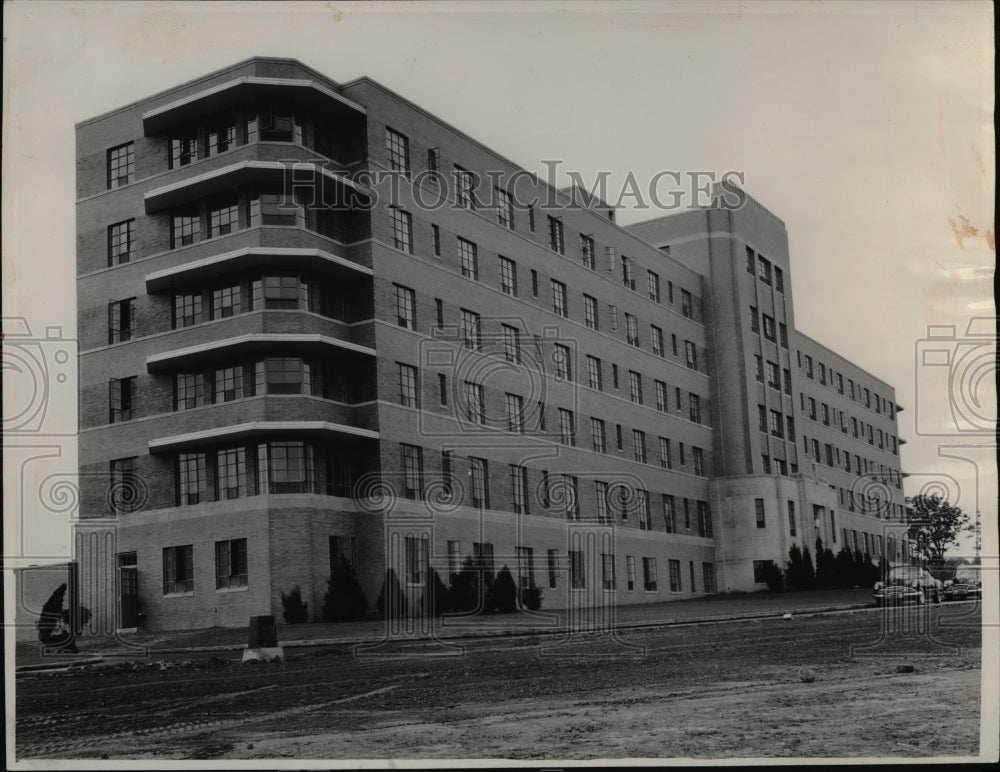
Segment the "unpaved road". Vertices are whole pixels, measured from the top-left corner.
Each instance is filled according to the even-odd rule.
[[[937,756],[978,754],[980,637],[977,609],[966,605],[905,610],[900,617],[868,612],[643,630],[608,637],[586,637],[556,646],[550,638],[466,641],[462,656],[440,656],[440,646],[398,644],[359,660],[346,646],[293,650],[285,665],[243,665],[230,661],[204,660],[176,663],[164,671],[154,664],[123,664],[57,673],[22,674],[17,677],[17,749],[19,758],[204,759],[486,758],[527,759]],[[913,665],[914,672],[898,672],[898,665]]]

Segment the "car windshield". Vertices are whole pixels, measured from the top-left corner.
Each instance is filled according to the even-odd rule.
[[[967,568],[963,569],[959,569],[956,573],[954,581],[957,583],[964,583],[977,584],[981,582],[979,569],[973,568]]]
[[[916,569],[897,569],[892,571],[888,574],[887,583],[909,583],[914,581],[918,581],[922,579],[922,572]]]

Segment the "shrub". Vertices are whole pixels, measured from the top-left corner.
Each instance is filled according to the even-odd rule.
[[[815,546],[816,552],[816,586],[823,589],[829,589],[835,587],[837,582],[835,559],[831,550],[824,547],[821,538],[817,538]]]
[[[500,613],[511,613],[517,610],[517,586],[506,564],[498,574],[493,584],[491,595],[493,608]]]
[[[812,558],[808,547],[804,547],[802,557],[802,585],[803,589],[811,589],[815,587],[816,583],[816,574]]]
[[[837,586],[843,588],[850,587],[856,584],[855,579],[856,574],[855,570],[853,554],[850,549],[846,547],[842,547],[836,558]]]
[[[322,618],[324,622],[335,622],[350,621],[364,618],[367,614],[367,601],[360,587],[352,564],[341,556],[334,565],[324,598],[322,610]]]
[[[389,567],[376,603],[379,614],[384,618],[400,618],[408,615],[406,596],[393,569]]]
[[[283,591],[281,594],[281,600],[283,608],[283,617],[286,623],[291,624],[298,624],[308,622],[308,604],[302,601],[300,586],[296,585],[287,595]]]
[[[797,543],[792,545],[789,551],[789,559],[786,565],[785,573],[784,577],[786,586],[791,590],[797,590],[804,589],[805,585],[805,568],[802,552]]]
[[[532,583],[528,588],[525,588],[520,591],[520,603],[523,608],[534,611],[540,609],[542,597],[542,589]]]
[[[772,561],[768,561],[762,569],[764,580],[770,592],[780,592],[783,588],[783,579],[781,569]]]
[[[68,620],[68,611],[63,609],[64,600],[67,589],[67,583],[62,583],[58,588],[54,590],[43,606],[40,616],[36,623],[40,643],[48,645],[60,645],[68,642],[71,638],[66,620]]]

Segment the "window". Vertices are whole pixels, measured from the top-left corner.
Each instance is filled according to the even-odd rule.
[[[573,411],[560,408],[558,410],[560,441],[563,445],[575,446],[575,423]]]
[[[135,236],[135,223],[134,219],[113,224],[108,227],[108,267],[112,266],[127,263],[131,260]]]
[[[416,330],[415,297],[415,290],[393,283],[395,311],[397,325],[406,329],[412,330]]]
[[[668,404],[667,387],[665,383],[659,380],[654,380],[655,392],[655,402],[657,411],[666,412],[668,411]]]
[[[209,209],[209,238],[227,235],[239,229],[239,207],[237,202],[226,202]]]
[[[173,313],[173,324],[174,328],[190,326],[202,322],[202,296],[199,294],[178,294],[174,296]]]
[[[177,502],[179,506],[197,504],[208,500],[207,473],[206,455],[202,453],[182,453],[178,455],[177,468]]]
[[[581,260],[584,267],[594,271],[595,263],[594,241],[592,237],[587,235],[581,235]]]
[[[312,491],[313,486],[314,464],[313,447],[302,441],[260,443],[257,447],[257,475],[258,493],[299,493]]]
[[[507,393],[506,398],[507,425],[509,432],[524,434],[524,415],[523,398],[519,395]]]
[[[516,262],[501,255],[498,257],[500,285],[501,291],[506,294],[517,298],[517,279]]]
[[[404,541],[405,557],[405,570],[407,585],[424,585],[428,575],[428,536],[406,536]]]
[[[459,208],[474,208],[473,192],[475,185],[475,181],[473,173],[455,164],[454,170],[456,185],[456,206]]]
[[[698,530],[699,536],[707,538],[712,538],[713,534],[711,514],[708,502],[704,501],[697,501]]]
[[[766,284],[771,285],[771,263],[762,256],[758,255],[758,278]]]
[[[137,376],[127,377],[128,378],[112,379],[109,383],[109,394],[110,410],[109,423],[115,423],[130,420],[134,417],[134,412],[137,402]]]
[[[498,224],[509,229],[513,229],[513,202],[507,191],[499,187],[495,187],[497,216]]]
[[[312,310],[313,303],[310,299],[316,295],[311,290],[311,283],[298,275],[265,275],[253,281],[251,289],[251,306],[255,311],[261,308],[270,309],[297,309]]]
[[[531,280],[532,296],[536,298],[538,297],[539,290],[538,289],[538,274],[535,269],[531,269]]]
[[[598,307],[596,299],[591,296],[583,294],[584,308],[584,320],[587,327],[595,330],[599,329]]]
[[[112,301],[108,306],[108,343],[113,344],[127,341],[132,339],[135,314],[135,297],[126,300]]]
[[[485,413],[484,394],[482,385],[469,381],[464,381],[464,394],[466,405],[466,416],[469,421],[476,424],[485,425]]]
[[[702,567],[704,590],[705,593],[715,593],[716,591],[715,572],[713,563],[706,562],[702,563]]]
[[[775,266],[773,267],[774,275],[774,285],[777,292],[784,293],[783,273],[780,267]]]
[[[417,367],[401,363],[397,363],[400,394],[400,405],[407,407],[419,407],[418,401],[417,378]]]
[[[648,592],[657,591],[657,577],[656,562],[655,558],[643,557],[644,590]]]
[[[664,356],[664,350],[663,333],[661,329],[655,325],[650,325],[652,352],[655,355],[660,357]]]
[[[258,364],[256,392],[272,394],[312,394],[312,365],[297,357],[268,357]]]
[[[200,216],[195,212],[174,214],[171,218],[171,250],[180,247],[190,245],[200,240]]]
[[[592,448],[595,452],[602,453],[606,453],[606,439],[605,424],[602,419],[591,417]]]
[[[552,298],[553,312],[558,315],[563,317],[567,317],[567,304],[566,285],[554,279],[551,280]]]
[[[194,589],[193,566],[193,545],[167,547],[163,549],[163,591],[165,595],[171,594],[192,593]]]
[[[686,465],[685,454],[685,446],[683,442],[678,443],[679,459],[680,466],[684,467]]]
[[[623,449],[623,434],[621,424],[616,424],[616,448],[620,453]]]
[[[770,456],[766,455],[762,455],[762,468],[764,474],[769,475],[772,473],[771,460]]]
[[[686,361],[687,367],[694,370],[698,371],[698,359],[696,346],[693,342],[685,341]]]
[[[705,476],[704,456],[702,448],[692,447],[693,463],[693,471],[696,476]]]
[[[634,590],[636,581],[636,569],[634,556],[626,556],[627,589],[627,590],[632,591]]]
[[[646,463],[646,456],[645,433],[639,430],[633,430],[634,458],[637,462]]]
[[[440,153],[439,148],[434,147],[432,148],[428,148],[427,153],[427,167],[428,171],[436,173],[440,170]]]
[[[606,481],[594,480],[595,504],[595,510],[598,523],[602,523],[606,524],[611,522],[611,518],[609,513],[608,496],[608,484]]]
[[[611,591],[615,589],[615,562],[613,554],[601,553],[602,575],[602,589]]]
[[[569,347],[556,343],[554,346],[553,360],[555,368],[555,376],[557,380],[569,382],[573,382],[571,353]]]
[[[767,361],[767,372],[768,386],[777,389],[781,389],[781,383],[779,373],[779,368],[776,362]]]
[[[138,498],[137,493],[137,457],[130,457],[111,460],[109,465],[110,475],[108,499],[111,503],[116,514],[124,514],[135,511]]]
[[[409,212],[390,205],[389,209],[391,218],[393,246],[398,250],[408,253],[412,253],[412,216]]]
[[[406,136],[386,126],[385,135],[388,162],[391,170],[406,173],[410,172],[409,142]]]
[[[507,362],[517,363],[521,362],[519,331],[513,326],[502,324],[501,327],[504,351],[504,356]]]
[[[671,593],[677,593],[682,592],[680,565],[680,560],[668,560],[668,565],[670,588]]]
[[[528,496],[527,497],[528,485],[527,467],[510,464],[514,512],[520,514],[528,514],[530,510]]]
[[[697,424],[701,424],[701,409],[700,396],[689,392],[689,417],[692,422]]]
[[[648,291],[650,299],[658,303],[660,302],[660,283],[658,274],[650,270],[647,271],[648,287]]]
[[[661,468],[669,469],[672,468],[672,463],[670,447],[670,440],[660,436],[658,440],[660,463]]]
[[[757,308],[750,306],[750,313],[751,325],[750,323],[751,332],[755,334],[759,334],[759,316]]]
[[[177,373],[174,378],[174,410],[186,410],[207,404],[204,376],[200,373]]]
[[[463,238],[458,237],[458,248],[460,267],[463,276],[475,280],[479,280],[479,271],[477,245]]]
[[[783,323],[779,323],[779,334],[780,346],[783,348],[788,349],[788,345],[787,326]]]
[[[548,216],[550,243],[550,248],[554,251],[560,254],[564,254],[563,223],[558,217]]]
[[[620,259],[622,282],[625,287],[634,291],[635,289],[635,283],[633,267],[633,262],[629,257],[622,255]]]
[[[792,394],[791,372],[788,368],[783,368],[784,393],[790,395]]]
[[[782,413],[771,409],[770,414],[770,432],[772,436],[782,438],[784,433],[783,418]]]
[[[629,380],[629,391],[630,401],[637,404],[643,404],[642,385],[641,376],[637,371],[628,370]]]
[[[650,519],[649,496],[648,491],[641,489],[636,489],[636,501],[638,513],[638,522],[640,530],[650,530]]]
[[[817,415],[816,410],[816,403],[814,398],[809,397],[807,401],[808,401],[808,414],[810,419],[815,420]]]
[[[611,329],[612,331],[616,331],[618,328],[618,311],[617,306],[613,305],[609,305],[609,310]]]
[[[244,448],[223,449],[216,453],[216,499],[221,500],[233,499],[247,495],[246,478],[246,460]]]
[[[663,505],[665,525],[665,530],[668,534],[676,532],[676,504],[674,495],[663,494]]]
[[[760,498],[756,498],[754,501],[755,508],[756,524],[756,528],[765,528],[766,526],[765,516],[764,499]]]
[[[588,382],[589,387],[598,391],[603,391],[603,377],[602,364],[600,359],[591,355],[587,355],[587,360]]]
[[[459,541],[449,540],[447,543],[447,554],[449,574],[453,576],[461,571],[462,566],[461,547]]]
[[[561,475],[561,483],[562,499],[565,504],[565,508],[567,519],[574,520],[580,520],[579,493],[578,477],[570,475]]]
[[[479,314],[469,311],[465,309],[461,309],[461,330],[464,347],[473,350],[482,350],[481,327],[480,318]]]
[[[775,329],[773,317],[766,314],[762,314],[763,324],[763,330],[765,338],[771,341],[775,341]]]
[[[558,560],[558,550],[552,549],[547,549],[547,556],[548,581],[550,589],[555,589],[557,586]]]
[[[516,547],[516,554],[518,569],[518,587],[521,591],[527,589],[535,585],[533,554],[533,549],[528,547]]]
[[[795,438],[794,421],[793,416],[790,415],[786,417],[787,431],[787,437],[789,441],[794,442]]]
[[[487,461],[481,458],[471,457],[470,462],[472,485],[472,503],[474,507],[490,509],[489,493],[488,468]]]
[[[441,453],[441,462],[443,490],[449,497],[453,495],[454,487],[454,451],[444,449]]]
[[[633,315],[626,312],[625,315],[627,341],[631,346],[639,347],[640,343],[638,332],[638,325],[637,318]]]
[[[134,153],[134,143],[130,142],[107,150],[107,189],[114,189],[128,184],[134,181],[135,168]]]
[[[693,299],[690,292],[682,289],[681,292],[681,311],[683,316],[687,318],[693,318]]]
[[[585,589],[586,585],[584,555],[583,551],[569,550],[570,574],[570,584],[572,589]]]
[[[248,587],[247,539],[243,538],[231,540],[215,542],[216,588],[221,589]]]
[[[787,502],[788,515],[789,535],[793,537],[797,535],[796,525],[795,502],[789,499]]]
[[[746,265],[748,273],[752,275],[755,274],[756,267],[755,262],[755,254],[753,249],[748,246],[747,245],[746,250],[747,263]]]
[[[766,583],[767,579],[768,571],[773,562],[769,560],[754,560],[753,564],[754,582],[758,584]]]

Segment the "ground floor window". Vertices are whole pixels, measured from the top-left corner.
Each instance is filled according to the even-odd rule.
[[[193,564],[193,545],[183,545],[163,548],[163,590],[164,594],[192,593],[194,589]]]
[[[712,593],[716,592],[716,586],[714,564],[709,562],[702,563],[704,591],[707,593]]]
[[[628,591],[633,591],[635,587],[636,577],[636,568],[634,556],[626,556],[627,586]]]
[[[550,589],[557,589],[557,576],[558,570],[557,566],[558,562],[558,551],[554,549],[548,549],[547,554],[548,580]]]
[[[754,583],[765,583],[766,581],[768,565],[773,562],[768,560],[755,560],[753,563]]]
[[[681,577],[680,560],[669,560],[668,565],[670,585],[670,591],[676,593],[682,591]]]
[[[644,587],[644,591],[657,591],[657,571],[655,558],[643,557]]]
[[[584,554],[582,551],[569,551],[570,565],[570,573],[571,587],[574,589],[586,589]]]
[[[216,589],[224,589],[248,587],[248,579],[247,540],[244,538],[232,540],[220,541],[215,542],[216,576]]]

